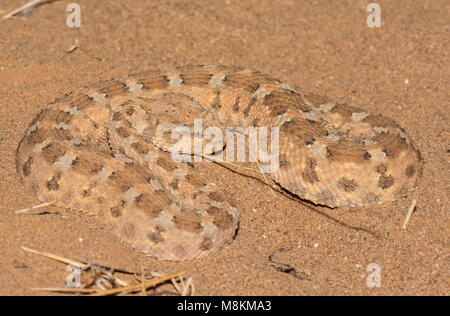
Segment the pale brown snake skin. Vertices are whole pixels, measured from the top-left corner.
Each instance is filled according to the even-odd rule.
[[[56,201],[57,205],[93,213],[104,212],[117,229],[118,235],[139,251],[161,260],[187,260],[215,253],[234,238],[239,218],[239,206],[218,187],[208,181],[201,163],[190,164],[173,161],[165,148],[174,141],[161,132],[161,127],[184,125],[191,126],[195,118],[204,119],[207,124],[223,127],[252,126],[279,127],[279,169],[268,176],[281,187],[303,199],[331,207],[343,207],[368,206],[394,200],[404,196],[414,188],[422,170],[422,160],[420,154],[404,131],[391,119],[350,106],[330,102],[318,96],[306,96],[283,83],[258,72],[221,66],[193,66],[137,74],[102,82],[96,85],[80,89],[57,100],[42,111],[31,123],[17,149],[17,170],[22,177],[27,190],[44,202]],[[208,168],[221,168],[218,164],[208,163]]]

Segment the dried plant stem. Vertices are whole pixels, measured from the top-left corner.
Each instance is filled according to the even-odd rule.
[[[36,254],[47,257],[48,258],[71,265],[75,266],[81,269],[85,268],[89,265],[70,259],[66,258],[56,255],[49,253],[37,251],[26,247],[20,247],[25,251],[31,253]]]
[[[25,12],[28,10],[32,10],[36,7],[43,4],[59,1],[60,0],[33,0],[31,1],[30,1],[24,5],[18,8],[7,14],[3,17],[3,20],[9,19],[10,18],[17,14]]]
[[[52,202],[48,202],[38,205],[34,206],[30,208],[23,209],[15,212],[17,214],[21,214],[26,213],[32,210],[45,207],[48,206],[52,205],[57,202],[55,201],[50,201]]]
[[[32,291],[39,291],[54,292],[71,293],[75,293],[90,294],[98,292],[99,291],[94,289],[90,289],[70,288],[31,288]]]
[[[183,276],[186,272],[180,272],[176,273],[165,276],[155,279],[143,282],[139,284],[132,286],[125,287],[99,292],[89,295],[91,296],[106,296],[113,295],[125,292],[133,291],[142,289],[142,287],[148,288],[159,284],[172,279]]]
[[[408,224],[413,213],[415,209],[417,204],[417,200],[415,198],[412,202],[406,215],[406,217],[402,227],[404,231],[405,230],[406,230]]]

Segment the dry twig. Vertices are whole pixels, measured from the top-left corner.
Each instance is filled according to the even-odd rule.
[[[49,202],[34,206],[30,208],[23,209],[15,212],[17,214],[21,214],[26,213],[32,210],[41,208],[52,205],[55,203],[56,203],[56,201],[52,201],[50,202]]]
[[[91,294],[91,296],[108,296],[131,291],[139,290],[143,287],[147,288],[155,286],[167,281],[175,278],[180,277],[186,273],[184,272],[179,272],[177,273],[171,274],[166,276],[144,282],[136,285],[114,289],[109,290]]]
[[[36,8],[39,6],[50,3],[55,2],[60,0],[33,0],[7,14],[3,17],[3,21],[4,20],[8,19],[18,14],[27,14],[32,12]]]
[[[42,252],[38,251],[25,247],[20,247],[25,251],[31,253],[40,255],[60,262],[74,266],[80,268],[80,269],[87,268],[88,265],[79,262],[71,259],[69,259],[56,255],[45,252]]]
[[[402,227],[404,231],[405,230],[406,230],[408,224],[413,213],[415,209],[417,204],[417,200],[415,199],[413,199],[413,200],[406,215],[406,217]]]
[[[116,271],[121,271],[130,274],[140,274],[132,272],[128,269],[120,268],[116,270],[112,267],[103,263],[99,265],[93,264],[89,258],[86,263],[81,262],[56,255],[50,253],[37,251],[26,247],[21,248],[27,252],[40,255],[57,261],[77,267],[83,272],[90,270],[94,272],[95,277],[83,286],[90,286],[94,284],[101,288],[97,281],[102,280],[111,286],[115,285],[120,287],[104,290],[100,289],[80,288],[33,288],[34,291],[44,291],[68,293],[87,294],[98,296],[107,296],[122,293],[132,292],[141,290],[141,295],[146,295],[147,288],[154,287],[167,281],[171,280],[180,295],[193,295],[194,289],[191,278],[188,279],[186,283],[182,277],[186,272],[181,272],[168,275],[163,275],[156,273],[152,273],[153,277],[157,275],[157,279],[144,280],[144,271],[141,272],[142,280],[139,284],[130,286],[125,281],[121,280],[112,274]],[[175,281],[178,277],[180,281],[181,286]]]

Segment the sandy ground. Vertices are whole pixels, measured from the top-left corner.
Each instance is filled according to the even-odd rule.
[[[82,26],[74,29],[66,26],[66,5],[72,1],[61,1],[42,6],[25,17],[16,17],[0,23],[0,294],[33,295],[32,287],[64,286],[68,273],[64,265],[23,251],[22,246],[72,257],[91,255],[93,259],[127,267],[169,273],[183,270],[192,278],[198,295],[449,295],[449,153],[449,3],[445,0],[409,1],[380,1],[382,28],[369,28],[366,23],[368,1],[295,1],[291,0],[223,1],[95,1],[79,0],[82,10]],[[40,203],[32,196],[27,195],[15,170],[15,149],[27,126],[40,109],[61,95],[82,86],[128,73],[187,64],[225,64],[259,70],[305,91],[326,95],[332,99],[360,106],[395,119],[403,126],[421,151],[425,160],[424,174],[417,190],[407,198],[378,207],[357,210],[312,208],[302,202],[271,194],[267,186],[232,173],[226,174],[227,180],[243,212],[238,234],[233,243],[215,256],[183,263],[157,261],[140,255],[116,236],[110,226],[96,217],[52,207],[27,215],[17,215],[14,211]],[[381,268],[381,287],[369,288],[367,267],[374,262]],[[0,14],[5,14],[23,4],[25,0],[0,0]],[[406,232],[402,228],[406,212],[413,198],[419,200]],[[82,50],[65,53],[77,41]]]

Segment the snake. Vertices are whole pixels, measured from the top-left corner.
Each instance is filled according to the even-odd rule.
[[[300,199],[331,208],[367,207],[396,200],[406,196],[416,187],[422,173],[423,159],[404,129],[391,119],[379,114],[372,114],[362,108],[331,101],[326,97],[314,94],[307,94],[265,74],[244,68],[209,65],[199,65],[149,71],[104,81],[78,89],[57,99],[42,110],[31,122],[17,148],[16,166],[27,193],[44,202],[52,202],[62,207],[94,214],[103,214],[119,236],[139,252],[160,260],[182,261],[200,258],[217,252],[234,239],[238,227],[241,210],[235,199],[209,177],[210,170],[225,170],[220,163],[206,159],[234,147],[229,138],[215,143],[194,129],[199,120],[208,128],[223,131],[277,130],[277,166],[264,175],[277,185]],[[200,140],[200,145],[214,144],[218,146],[205,146],[203,160],[187,149],[183,159],[176,161],[173,149],[179,142],[172,132],[181,126],[189,137]],[[260,166],[267,162],[259,156],[252,163]],[[233,162],[234,166],[251,162]],[[252,192],[241,191],[244,197]]]

